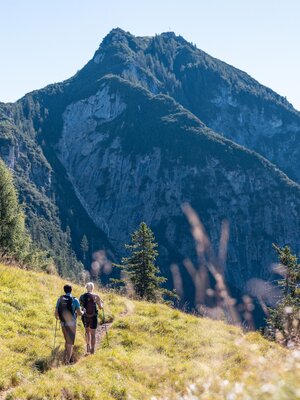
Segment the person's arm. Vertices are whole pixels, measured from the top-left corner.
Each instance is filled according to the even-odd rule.
[[[80,302],[81,309],[83,312],[84,315],[86,312],[86,310],[84,306],[84,294],[82,294],[79,299],[79,304]]]
[[[78,316],[81,316],[85,313],[82,311],[81,310],[80,304],[77,298],[74,299],[75,310]]]
[[[104,305],[104,303],[98,295],[96,295],[96,299],[95,299],[96,301],[97,306],[98,304],[99,309],[102,309]]]
[[[76,310],[78,316],[83,316],[84,315],[84,311],[80,311],[82,310],[80,308]]]

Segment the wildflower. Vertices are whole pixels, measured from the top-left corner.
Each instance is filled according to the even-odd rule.
[[[297,360],[299,360],[300,358],[300,351],[298,350],[294,350],[292,353],[292,357]]]
[[[236,400],[236,394],[232,392],[231,392],[227,394],[226,399],[227,400]]]
[[[207,382],[203,384],[203,387],[205,391],[208,391],[209,390],[211,386],[211,382]]]
[[[293,308],[289,306],[286,306],[284,310],[285,313],[288,314],[292,314],[293,310]]]
[[[223,388],[227,387],[229,383],[229,381],[227,380],[223,380],[222,382],[221,380],[220,386]]]
[[[190,384],[188,388],[188,390],[192,393],[194,393],[196,390],[196,386],[193,382],[193,384]]]
[[[244,384],[242,383],[236,382],[234,388],[235,393],[240,394],[242,393],[244,388]]]
[[[261,364],[265,364],[266,362],[266,358],[262,356],[258,357],[258,362]]]
[[[274,393],[276,389],[276,388],[273,384],[269,383],[265,383],[267,384],[262,385],[261,390],[262,393]]]

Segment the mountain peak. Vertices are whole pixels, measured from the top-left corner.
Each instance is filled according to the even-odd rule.
[[[102,43],[104,44],[108,44],[117,41],[115,40],[120,40],[120,39],[129,35],[132,36],[129,32],[127,32],[122,29],[118,27],[117,28],[113,28],[104,38]],[[101,47],[101,44],[100,45]]]
[[[168,32],[163,32],[159,35],[157,36],[161,36],[167,39],[176,39],[177,37],[175,33],[176,32],[170,31],[166,31]]]
[[[160,34],[156,36],[161,37],[166,40],[174,40],[179,43],[182,44],[186,44],[191,45],[191,43],[189,42],[180,35],[176,35],[176,33],[172,31],[166,31],[168,32],[163,32]]]
[[[114,28],[105,36],[108,37],[112,37],[118,35],[125,35],[126,33],[129,34],[129,32],[127,32],[121,28],[117,27],[115,28]]]
[[[129,32],[126,32],[126,31],[118,27],[114,28],[103,38],[103,39],[101,43],[100,43],[97,52],[101,47],[106,46],[110,46],[108,45],[113,44],[119,41],[124,41],[124,38],[133,37],[131,38],[135,37]]]
[[[161,38],[167,41],[170,40],[174,40],[179,42],[189,43],[181,36],[172,31],[163,32],[154,36],[136,36],[129,32],[118,27],[112,29],[104,38],[100,46],[100,47],[112,44],[116,44],[118,42],[125,42],[123,41],[132,42],[137,42],[144,46],[141,42],[145,43],[149,43],[150,40],[156,38]]]

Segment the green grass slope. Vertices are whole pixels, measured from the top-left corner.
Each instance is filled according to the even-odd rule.
[[[109,332],[110,347],[103,341],[95,355],[83,358],[84,344],[82,326],[78,331],[76,343],[76,363],[71,366],[63,366],[51,358],[55,323],[53,315],[54,305],[64,283],[61,278],[0,265],[0,399],[69,399],[198,399],[300,399],[300,352],[290,352],[266,341],[256,333],[244,334],[240,329],[221,323],[188,315],[163,305],[158,305],[142,302],[135,302],[108,292],[100,292],[105,302],[107,315],[114,320]],[[57,345],[61,351],[63,347],[62,333],[58,332]],[[74,292],[78,297],[83,289],[75,285]]]

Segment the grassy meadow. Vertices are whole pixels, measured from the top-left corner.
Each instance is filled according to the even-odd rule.
[[[99,291],[105,302],[106,315],[114,321],[109,332],[110,344],[109,348],[104,339],[95,355],[84,357],[84,340],[83,331],[80,322],[76,340],[76,363],[70,366],[62,366],[58,360],[63,348],[62,332],[58,332],[56,352],[52,355],[55,321],[53,315],[56,299],[60,295],[64,281],[57,277],[0,265],[0,399],[12,400],[17,399],[39,400],[50,399],[102,399],[210,399],[244,400],[300,399],[300,351],[289,351],[265,340],[257,333],[244,334],[240,329],[226,324],[185,314],[164,305],[133,301],[109,292]],[[74,285],[74,295],[79,296],[84,289]]]

